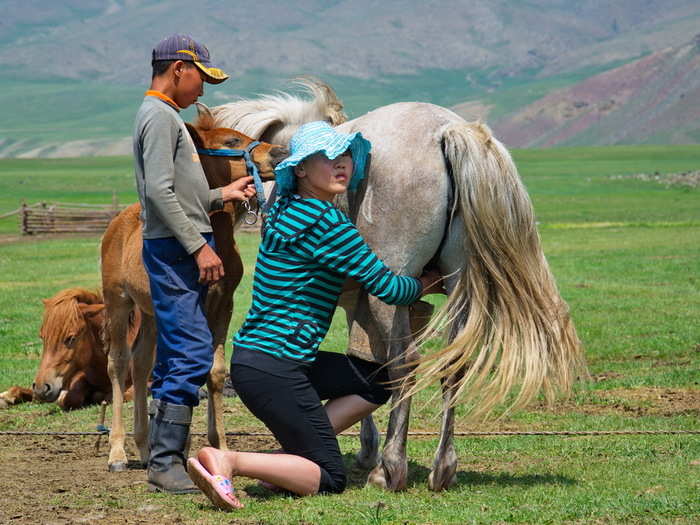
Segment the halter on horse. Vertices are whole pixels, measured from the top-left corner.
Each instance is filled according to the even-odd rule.
[[[269,204],[266,200],[263,184],[257,167],[252,159],[252,151],[262,143],[259,141],[253,141],[244,149],[213,149],[197,148],[197,152],[202,155],[222,157],[232,157],[234,158],[243,157],[248,175],[252,176],[257,196],[257,210],[253,211],[246,200],[243,205],[246,209],[245,223],[251,225],[256,223],[259,215],[265,217],[275,200],[276,191],[276,185],[272,190]]]

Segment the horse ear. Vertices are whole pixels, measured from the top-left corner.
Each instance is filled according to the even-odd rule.
[[[199,119],[211,119],[211,121],[214,121],[214,117],[210,109],[204,104],[200,102],[195,102],[196,107]]]
[[[198,128],[207,131],[215,129],[215,119],[213,114],[209,108],[206,105],[199,102],[195,103],[198,115],[195,124]]]
[[[194,143],[197,148],[204,148],[204,144],[203,140],[196,127],[189,123],[185,123],[187,129]]]
[[[104,310],[105,306],[104,304],[91,304],[79,303],[78,306],[83,316],[87,318],[91,318],[99,314]]]

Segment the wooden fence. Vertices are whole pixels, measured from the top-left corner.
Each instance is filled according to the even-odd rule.
[[[20,230],[23,235],[62,233],[104,233],[111,220],[126,206],[120,206],[115,196],[111,205],[64,203],[52,203],[42,202],[29,205],[23,203],[20,208],[0,215],[0,219],[8,218],[19,214]],[[241,221],[237,227],[238,231],[253,232],[259,232],[262,220],[258,219],[255,224],[249,225]]]
[[[105,231],[109,223],[122,209],[115,198],[111,205],[100,205],[61,203],[49,203],[43,202],[31,205],[23,204],[17,211],[20,217],[20,228],[23,235],[54,233],[101,233]]]

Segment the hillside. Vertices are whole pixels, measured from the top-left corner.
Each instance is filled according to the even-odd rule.
[[[594,76],[570,87],[557,90],[512,114],[496,120],[491,123],[500,138],[510,147],[545,147],[559,145],[588,145],[654,143],[700,143],[700,34],[684,45],[663,50],[609,71]]]
[[[334,85],[352,117],[378,106],[401,100],[422,100],[446,106],[477,100],[489,110],[489,120],[504,118],[557,88],[568,87],[591,76],[689,40],[700,25],[700,5],[694,0],[621,0],[612,4],[589,0],[572,3],[567,0],[496,0],[489,2],[394,0],[302,0],[292,3],[275,0],[259,0],[252,6],[220,0],[201,0],[195,9],[183,0],[62,0],[48,3],[41,0],[4,0],[0,28],[0,89],[6,102],[0,115],[0,156],[49,156],[105,154],[123,151],[139,99],[150,77],[149,52],[156,40],[174,31],[188,32],[206,41],[215,60],[233,75],[231,81],[207,90],[203,102],[214,106],[229,99],[289,87],[288,79],[301,74],[313,74]]]
[[[184,0],[66,0],[48,3],[41,0],[4,0],[0,32],[0,64],[9,73],[51,77],[106,80],[120,84],[140,83],[147,79],[150,48],[162,35],[183,30],[206,40],[215,58],[229,70],[241,73],[262,70],[287,76],[304,72],[345,76],[355,78],[410,74],[429,69],[479,71],[496,79],[502,76],[517,76],[527,70],[540,69],[549,75],[634,57],[690,38],[698,28],[700,6],[693,0],[621,0],[608,4],[593,0],[550,0],[471,2],[447,1],[301,0],[293,2],[258,0],[253,8],[220,0],[200,0],[194,17],[192,3]]]

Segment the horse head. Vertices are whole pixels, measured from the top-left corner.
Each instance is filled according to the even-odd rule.
[[[43,300],[45,308],[40,334],[43,342],[43,352],[37,373],[32,388],[35,401],[52,402],[57,399],[62,390],[66,390],[77,373],[86,369],[92,360],[94,352],[102,349],[100,334],[104,318],[103,313],[104,306],[102,298],[96,293],[80,288],[74,288],[60,291],[52,298]]]
[[[194,124],[187,123],[187,128],[200,154],[200,159],[207,179],[211,188],[220,187],[238,179],[251,174],[243,152],[247,152],[250,159],[255,165],[262,181],[274,180],[274,167],[288,155],[288,151],[285,147],[264,142],[260,142],[238,131],[228,128],[215,126],[214,118],[209,110],[205,105],[197,103],[198,117]]]

